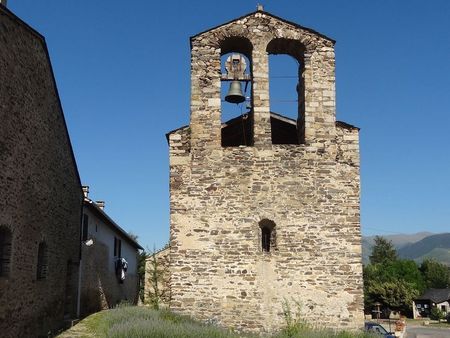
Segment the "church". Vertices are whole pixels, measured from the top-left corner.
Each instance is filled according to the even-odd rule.
[[[271,14],[259,6],[258,10],[191,37],[191,87],[190,124],[168,133],[170,165],[170,308],[177,312],[190,315],[195,318],[244,331],[271,332],[284,326],[283,308],[289,307],[307,322],[324,327],[353,330],[363,327],[363,290],[360,218],[359,128],[336,120],[334,40],[322,34]],[[298,109],[296,118],[284,116],[282,111],[271,111],[269,55],[288,55],[298,62],[296,93]],[[241,106],[242,113],[228,120],[222,119],[225,105]]]

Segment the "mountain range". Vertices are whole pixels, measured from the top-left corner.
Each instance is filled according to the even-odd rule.
[[[411,259],[420,264],[425,258],[433,258],[442,263],[450,266],[450,233],[444,233],[436,234],[428,232],[418,232],[420,233],[408,234],[384,235],[379,235],[392,242],[397,251],[398,257],[404,259]],[[369,263],[369,257],[372,251],[375,236],[363,236],[362,241],[363,262],[365,265]]]

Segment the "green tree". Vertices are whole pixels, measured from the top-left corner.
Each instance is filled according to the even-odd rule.
[[[383,236],[375,236],[374,243],[372,250],[372,254],[370,256],[370,263],[373,264],[391,262],[397,260],[397,254],[396,250],[391,241],[386,240]]]
[[[419,295],[419,292],[414,285],[401,279],[395,280],[385,282],[375,281],[370,282],[366,289],[366,291],[371,299],[381,302],[384,306],[401,311],[404,313],[410,312],[413,299]]]
[[[147,252],[145,250],[141,250],[143,251],[137,253],[137,261],[138,267],[137,271],[139,282],[139,298],[143,303],[144,297],[145,274],[145,265],[146,259],[148,256]],[[137,242],[138,238],[139,237],[131,232],[128,232],[128,234],[133,240]]]
[[[370,264],[364,267],[364,299],[365,307],[367,311],[371,310],[375,302],[380,302],[393,309],[397,309],[407,313],[411,310],[411,299],[424,291],[425,284],[417,264],[411,260],[397,260],[383,263],[374,264]],[[396,295],[400,297],[405,297],[405,302],[400,302]]]
[[[371,264],[367,265],[363,270],[364,284],[364,300],[366,312],[372,310],[374,302],[381,302],[383,306],[398,310],[404,313],[411,313],[412,300],[420,294],[425,289],[425,283],[423,279],[422,274],[417,265],[414,261],[398,259],[397,254],[392,242],[380,236],[376,236],[370,259]]]
[[[423,276],[424,281],[427,288],[445,288],[449,287],[450,279],[450,271],[448,267],[444,264],[440,263],[433,259],[425,259],[420,266],[420,270]]]
[[[138,268],[139,288],[139,297],[141,302],[144,302],[144,298],[145,278],[145,268],[146,260],[148,256],[148,253],[144,250],[139,253],[138,254]]]
[[[171,293],[170,295],[169,281],[170,277],[169,270],[169,254],[163,251],[168,248],[168,244],[164,248],[158,251],[154,249],[152,254],[148,258],[147,276],[148,289],[147,294],[148,298],[148,302],[154,309],[158,310],[163,305],[167,305],[170,301]]]

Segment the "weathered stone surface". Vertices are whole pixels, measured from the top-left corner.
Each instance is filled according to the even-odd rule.
[[[274,331],[283,325],[282,304],[285,299],[292,304],[299,301],[303,318],[313,324],[335,328],[357,329],[363,327],[363,304],[359,201],[360,186],[359,167],[358,129],[335,120],[334,42],[317,33],[259,11],[191,38],[192,49],[191,116],[190,126],[169,133],[171,233],[170,241],[171,309],[205,320],[215,320],[222,325],[250,331]],[[220,54],[233,51],[233,41],[240,41],[239,51],[252,55],[254,146],[221,147],[220,106],[208,104],[220,98]],[[271,135],[267,52],[283,52],[297,57],[303,64],[300,98],[304,97],[304,103],[299,105],[298,133],[302,144],[272,144]],[[260,223],[264,220],[274,221],[270,252],[263,252]],[[252,50],[243,51],[242,41],[249,41]],[[228,43],[230,37],[239,38]]]
[[[11,262],[8,276],[0,276],[0,336],[5,337],[29,337],[44,336],[62,326],[65,313],[70,317],[75,318],[77,295],[77,290],[82,193],[79,179],[53,76],[44,38],[0,5],[0,226],[10,229],[12,236]],[[47,248],[47,273],[45,278],[37,279],[38,246],[43,241]]]
[[[168,307],[171,299],[170,285],[170,249],[167,247],[153,255],[149,256],[146,260],[145,271],[144,298],[144,303],[150,305],[154,305],[155,298],[158,298],[158,305],[161,307]],[[182,271],[190,271],[191,269],[188,265],[181,268]]]

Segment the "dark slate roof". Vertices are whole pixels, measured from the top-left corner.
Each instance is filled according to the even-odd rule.
[[[96,203],[89,199],[84,199],[84,206],[88,208],[94,213],[102,219],[112,230],[121,235],[134,247],[137,249],[143,250],[143,249],[129,234],[110,218],[101,208],[96,205]]]
[[[336,126],[339,127],[347,129],[357,129],[359,132],[360,128],[355,126],[342,121],[336,121]]]
[[[415,300],[430,300],[435,303],[439,303],[450,300],[450,289],[427,289],[424,293],[423,295],[422,295],[418,298]]]
[[[284,120],[285,122],[296,123],[296,120],[289,117],[287,117],[277,113],[271,112],[271,117],[281,120]],[[360,128],[344,122],[340,121],[336,121],[336,126],[339,127],[349,129],[355,129],[360,130]],[[183,126],[173,130],[166,133],[166,139],[168,143],[169,141],[169,136],[173,133],[177,132],[178,131],[189,127],[189,125],[185,125]],[[237,116],[237,117],[231,119],[223,123],[222,122],[222,126],[229,124],[241,118],[241,116]]]
[[[277,16],[265,11],[258,10],[253,12],[252,12],[227,22],[211,28],[202,32],[199,33],[193,36],[191,36],[190,40],[191,40],[203,34],[221,27],[242,19],[246,17],[248,17],[257,13],[261,13],[265,14],[285,23],[314,34],[330,41],[334,44],[337,42],[334,39],[330,38],[325,35],[318,32],[314,30],[300,25]]]

